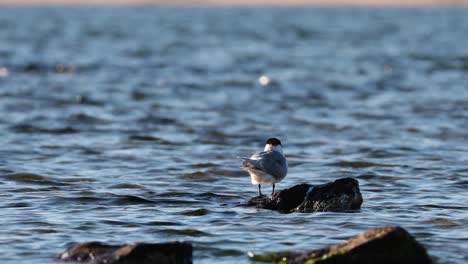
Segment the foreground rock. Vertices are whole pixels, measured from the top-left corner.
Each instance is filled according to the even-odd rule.
[[[371,229],[364,233],[341,244],[333,245],[322,249],[304,252],[290,252],[276,253],[268,255],[255,255],[249,252],[250,260],[267,262],[295,264],[302,263],[312,264],[316,263],[325,264],[331,263],[336,264],[340,264],[344,263],[349,264],[369,264],[376,263],[383,264],[406,263],[419,264],[432,263],[424,247],[415,240],[407,231],[400,227],[391,226]]]
[[[64,253],[60,254],[58,258],[65,261],[85,262],[113,264],[151,264],[155,263],[162,264],[192,264],[192,245],[188,242],[178,242],[151,244],[143,243],[138,243],[130,245],[108,245],[97,242],[89,242],[75,245],[67,249]]]
[[[241,205],[274,210],[285,212],[308,212],[331,211],[337,211],[359,209],[363,201],[360,191],[358,180],[351,178],[342,178],[330,183],[319,185],[300,184],[273,194],[272,196],[258,196]]]

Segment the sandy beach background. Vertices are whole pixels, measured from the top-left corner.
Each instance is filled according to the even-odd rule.
[[[222,5],[271,5],[290,6],[313,5],[369,5],[373,6],[378,5],[398,5],[402,6],[423,5],[468,5],[468,0],[380,0],[376,1],[370,0],[291,0],[287,1],[275,0],[257,0],[253,1],[245,0],[171,0],[173,1],[165,0],[0,0],[0,5],[147,5],[151,4],[160,5]]]

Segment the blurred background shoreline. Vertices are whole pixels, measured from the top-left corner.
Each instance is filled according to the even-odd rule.
[[[24,6],[35,5],[58,5],[62,6],[77,5],[156,5],[185,6],[429,6],[468,6],[468,0],[379,0],[375,1],[371,0],[293,0],[289,1],[271,0],[258,0],[254,1],[244,0],[175,0],[171,1],[167,0],[0,0],[0,5]]]

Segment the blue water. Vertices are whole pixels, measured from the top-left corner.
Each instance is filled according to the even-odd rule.
[[[468,9],[430,8],[411,9],[321,8],[302,9],[182,8],[3,8],[0,12],[0,238],[1,263],[56,263],[55,256],[73,243],[95,240],[109,243],[154,242],[189,239],[195,245],[194,262],[199,263],[248,263],[247,252],[264,253],[275,251],[313,249],[343,241],[372,227],[400,224],[423,243],[437,263],[464,263],[468,258]],[[299,183],[322,184],[344,176],[359,179],[364,201],[361,209],[355,213],[282,214],[266,210],[239,207],[235,205],[256,195],[257,190],[240,166],[239,156],[246,156],[263,148],[264,140],[273,136],[280,138],[290,165],[287,178],[277,185],[277,191]],[[368,166],[345,166],[342,162],[368,162]]]

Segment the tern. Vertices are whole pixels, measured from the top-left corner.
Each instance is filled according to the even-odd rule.
[[[274,193],[275,183],[282,181],[286,176],[288,168],[287,162],[282,150],[282,145],[280,140],[276,138],[269,138],[266,142],[264,150],[260,152],[257,152],[249,158],[242,158],[242,168],[251,175],[251,183],[258,186],[259,195],[262,196],[261,189],[261,184],[272,184],[272,196]]]

